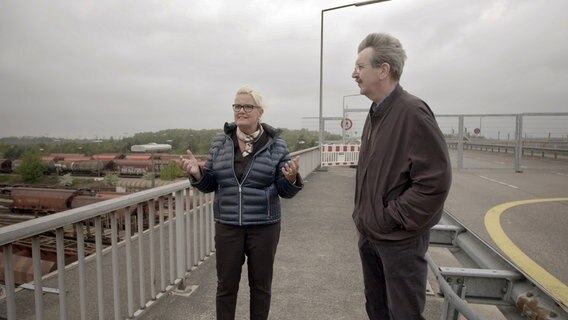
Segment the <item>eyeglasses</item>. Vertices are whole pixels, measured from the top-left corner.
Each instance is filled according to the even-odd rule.
[[[356,65],[354,68],[354,73],[360,73],[361,69],[365,68],[366,67],[372,65],[370,64],[367,64],[363,65]]]
[[[247,113],[251,113],[254,108],[256,108],[258,107],[253,105],[247,104],[243,104],[245,105],[239,104],[233,104],[232,107],[234,111],[235,112],[239,112],[242,110],[243,110]]]

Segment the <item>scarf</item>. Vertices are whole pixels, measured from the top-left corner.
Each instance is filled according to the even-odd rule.
[[[259,129],[250,135],[243,132],[237,127],[237,138],[245,143],[245,148],[242,152],[242,157],[246,157],[253,152],[253,143],[257,141],[264,131],[262,126],[260,125],[259,124]]]

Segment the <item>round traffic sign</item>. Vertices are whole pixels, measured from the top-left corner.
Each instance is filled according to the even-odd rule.
[[[353,124],[352,120],[348,118],[346,118],[342,120],[340,124],[341,128],[348,130],[352,128]]]

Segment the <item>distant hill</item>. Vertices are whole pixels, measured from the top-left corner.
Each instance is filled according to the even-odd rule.
[[[48,137],[8,137],[0,138],[0,154],[9,159],[17,159],[26,151],[35,150],[42,154],[59,153],[78,153],[89,155],[104,153],[129,153],[132,145],[152,143],[167,144],[172,145],[171,154],[184,154],[189,147],[194,154],[206,154],[210,148],[213,137],[223,129],[205,129],[201,130],[183,129],[168,129],[155,132],[145,132],[137,133],[133,136],[120,139],[99,139],[95,140],[81,139],[67,139]],[[291,152],[312,147],[317,145],[319,136],[318,131],[303,129],[298,130],[282,129],[282,137],[286,142]],[[340,140],[341,136],[326,132],[325,140]]]

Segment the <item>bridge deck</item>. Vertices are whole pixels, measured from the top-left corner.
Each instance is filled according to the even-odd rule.
[[[305,189],[293,199],[283,201],[283,221],[281,237],[276,259],[270,319],[365,319],[362,273],[357,248],[357,234],[351,219],[355,170],[347,168],[333,168],[326,172],[315,172],[306,179]],[[195,288],[189,297],[173,295],[160,301],[143,315],[143,319],[215,319],[214,303],[216,286],[215,257],[214,254],[190,275],[188,283]],[[237,308],[237,319],[249,319],[249,294],[245,262]],[[440,319],[443,300],[439,295],[428,294],[425,319]],[[438,261],[451,263],[451,256],[446,249],[432,248],[430,254]],[[483,307],[479,313],[489,319],[500,319],[494,307]],[[434,278],[430,275],[430,281],[436,292],[437,288]]]

